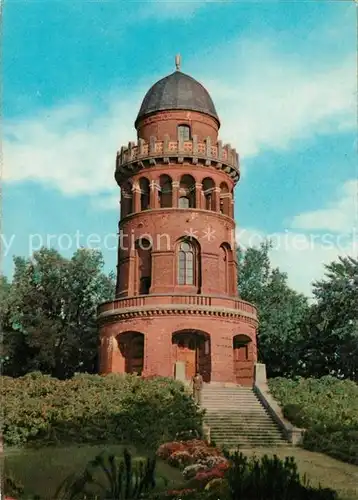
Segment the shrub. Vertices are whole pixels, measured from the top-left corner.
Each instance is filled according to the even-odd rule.
[[[158,457],[164,460],[168,460],[170,456],[174,453],[178,451],[186,451],[186,447],[184,443],[182,442],[172,441],[174,442],[165,443],[161,445],[158,449],[157,454]]]
[[[241,453],[237,452],[233,454],[226,454],[230,464],[225,476],[230,493],[230,498],[250,500],[323,500],[338,500],[337,493],[329,489],[313,488],[306,484],[303,484],[299,476],[296,463],[293,457],[287,457],[284,461],[279,459],[277,456],[269,457],[265,455],[260,460],[255,457],[247,458]]]
[[[198,472],[201,472],[207,470],[207,469],[206,465],[200,463],[196,463],[196,464],[189,465],[183,469],[183,477],[187,480],[189,480],[195,477]]]
[[[209,470],[197,473],[194,479],[195,483],[199,488],[203,488],[204,487],[213,480],[216,479],[223,479],[225,475],[225,471],[221,470],[218,468],[214,468]]]
[[[339,459],[358,465],[358,385],[352,381],[340,380],[330,376],[319,379],[307,379],[299,378],[295,380],[280,378],[271,379],[268,384],[272,393],[282,406],[284,414],[293,424],[306,429],[302,445],[309,450],[320,451]]]
[[[1,423],[5,445],[43,444],[72,443],[96,443],[106,441],[117,443],[131,443],[155,448],[162,442],[173,440],[177,434],[190,431],[201,432],[202,416],[183,385],[171,379],[155,378],[148,380],[136,376],[111,374],[104,377],[96,375],[79,374],[71,379],[62,381],[37,373],[32,373],[20,378],[1,377],[1,391],[4,410],[4,416]]]
[[[187,451],[176,451],[170,457],[169,456],[168,463],[174,467],[183,468],[193,463],[193,459],[189,452]]]

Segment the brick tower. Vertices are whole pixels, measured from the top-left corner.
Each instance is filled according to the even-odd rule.
[[[210,95],[200,83],[180,71],[180,61],[177,55],[175,72],[157,82],[146,94],[135,122],[137,142],[131,142],[117,153],[115,178],[121,190],[121,211],[119,225],[118,273],[115,299],[100,305],[99,310],[100,338],[100,373],[136,373],[146,376],[156,375],[189,380],[198,369],[206,382],[221,382],[252,385],[256,355],[256,335],[257,319],[255,307],[239,299],[237,289],[237,265],[234,232],[234,187],[240,177],[238,155],[234,149],[217,139],[220,122]]]

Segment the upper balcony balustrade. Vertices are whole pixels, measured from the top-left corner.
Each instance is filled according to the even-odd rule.
[[[100,305],[98,311],[100,320],[112,315],[138,315],[155,312],[159,314],[163,311],[174,313],[181,311],[190,313],[196,311],[216,315],[225,315],[234,316],[239,315],[247,318],[250,323],[257,324],[257,309],[251,304],[238,298],[230,297],[203,295],[167,294],[148,294],[129,297],[117,298],[111,301],[108,301]]]
[[[235,149],[228,144],[223,145],[221,140],[212,145],[210,137],[199,143],[195,134],[191,140],[184,141],[178,140],[174,141],[170,140],[169,136],[165,135],[163,140],[157,140],[156,137],[151,137],[149,143],[139,138],[137,145],[133,142],[128,143],[128,147],[122,146],[121,150],[117,153],[116,168],[115,176],[118,183],[122,182],[129,177],[139,172],[141,169],[156,165],[158,163],[167,163],[171,162],[182,163],[185,161],[195,164],[203,164],[207,166],[212,166],[225,172],[233,179],[235,183],[239,180],[240,175],[239,164],[239,157]]]

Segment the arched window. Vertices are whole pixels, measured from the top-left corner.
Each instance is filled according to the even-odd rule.
[[[190,126],[186,125],[179,125],[178,128],[178,140],[183,141],[187,141],[191,139],[191,133]]]
[[[171,208],[172,206],[172,182],[171,178],[167,175],[161,175],[159,179],[160,191],[159,195],[160,205],[161,208]]]
[[[186,241],[182,241],[179,246],[178,259],[178,284],[183,285],[194,285],[194,265],[195,253],[192,244]]]
[[[208,210],[215,210],[215,202],[214,193],[215,185],[212,179],[210,178],[205,178],[202,184],[204,197],[205,199],[205,209]]]
[[[195,184],[195,180],[191,175],[185,174],[187,175],[183,175],[180,181],[179,194],[180,198],[184,197],[188,199],[189,206],[180,206],[179,204],[179,208],[195,208],[195,195],[196,189]]]
[[[189,198],[185,197],[180,197],[179,200],[179,208],[189,208]]]
[[[230,214],[230,209],[231,199],[229,190],[228,185],[224,182],[223,181],[220,185],[220,211],[221,213],[229,216]]]
[[[230,245],[228,243],[224,243],[220,246],[219,253],[219,269],[220,289],[221,293],[228,294],[232,293],[231,292],[230,265],[232,258],[232,253]]]
[[[141,210],[146,210],[149,208],[150,192],[150,184],[147,178],[144,177],[140,179],[139,184],[140,191],[141,195]]]
[[[121,218],[125,217],[133,212],[133,201],[132,186],[128,181],[121,186]]]

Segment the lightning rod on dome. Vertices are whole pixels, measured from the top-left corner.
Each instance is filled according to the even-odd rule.
[[[175,60],[176,70],[179,71],[180,69],[181,61],[181,57],[180,54],[178,54],[175,56]]]

